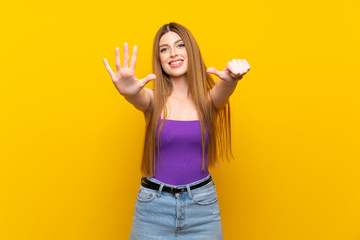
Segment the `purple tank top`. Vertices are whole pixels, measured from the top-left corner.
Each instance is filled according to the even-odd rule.
[[[205,153],[204,158],[206,171],[202,171],[202,145],[200,124],[199,120],[186,121],[174,120],[165,120],[164,124],[161,130],[159,148],[161,160],[159,162],[159,157],[156,152],[156,174],[152,177],[162,182],[173,185],[185,185],[199,180],[208,176],[207,157],[208,135],[206,131]],[[162,120],[160,118],[158,122],[157,133],[158,131]]]

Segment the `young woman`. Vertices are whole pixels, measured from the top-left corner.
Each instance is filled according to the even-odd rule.
[[[220,159],[230,159],[231,155],[230,122],[230,108],[228,100],[235,89],[238,82],[251,68],[246,60],[234,59],[228,62],[223,70],[219,71],[213,68],[206,68],[196,41],[188,29],[178,23],[170,23],[162,26],[155,36],[153,48],[153,73],[140,80],[135,77],[135,67],[138,47],[134,46],[131,61],[129,57],[128,45],[124,42],[124,58],[122,68],[120,62],[119,49],[115,48],[115,56],[116,74],[112,71],[106,59],[104,59],[105,66],[117,90],[132,104],[144,113],[146,124],[146,131],[143,155],[141,166],[142,177],[136,200],[130,238],[134,240],[169,239],[179,239],[214,240],[223,239],[222,225],[217,195],[214,181],[207,168],[218,165]],[[154,90],[144,87],[150,80],[154,80]],[[215,84],[210,74],[216,74],[219,78]]]

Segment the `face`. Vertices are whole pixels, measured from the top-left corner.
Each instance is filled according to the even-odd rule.
[[[171,31],[164,34],[160,39],[159,46],[159,50],[160,62],[163,69],[170,77],[177,78],[185,75],[187,71],[188,62],[187,53],[184,43],[178,34]]]

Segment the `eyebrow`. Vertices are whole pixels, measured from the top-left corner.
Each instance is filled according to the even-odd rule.
[[[164,46],[168,46],[168,44],[163,44],[158,47],[160,48]],[[174,42],[175,44],[180,41],[184,41],[181,39],[178,40]]]

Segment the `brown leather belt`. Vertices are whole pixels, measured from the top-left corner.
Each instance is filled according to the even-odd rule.
[[[141,180],[141,185],[147,188],[149,188],[155,190],[159,190],[160,188],[160,184],[152,182],[145,177],[142,177]],[[187,188],[178,188],[174,187],[164,186],[162,190],[163,191],[170,193],[183,193],[187,191]],[[191,190],[201,187],[210,182],[211,182],[212,178],[211,175],[207,180],[198,184],[191,186],[190,187]]]

